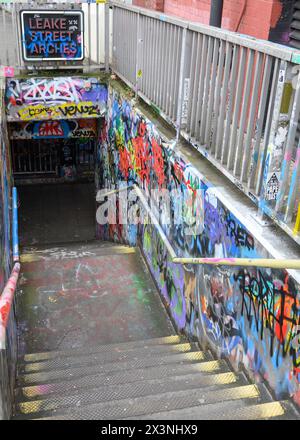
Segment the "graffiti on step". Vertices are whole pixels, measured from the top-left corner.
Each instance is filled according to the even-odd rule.
[[[267,380],[278,396],[287,391],[300,405],[300,285],[287,271],[268,269],[247,269],[209,266],[175,265],[171,260],[165,246],[153,224],[145,222],[139,225],[123,224],[98,226],[98,236],[103,239],[132,244],[140,243],[149,267],[165,303],[178,329],[198,338],[203,346],[208,345],[218,354],[227,356],[235,366],[242,363],[253,377],[259,376]],[[98,154],[98,188],[115,188],[127,181],[137,183],[140,187],[149,191],[162,189],[181,191],[183,195],[202,189],[203,199],[196,211],[195,206],[179,205],[180,197],[171,198],[171,220],[176,210],[181,209],[182,223],[164,226],[164,230],[177,255],[182,257],[243,258],[271,258],[270,254],[263,246],[217,196],[213,187],[208,184],[193,165],[185,161],[182,156],[174,155],[163,143],[154,124],[147,119],[116,91],[110,90],[108,129],[102,131]],[[195,234],[186,235],[185,227],[196,213],[200,226]]]
[[[11,139],[38,139],[77,138],[92,139],[97,137],[97,124],[95,119],[81,119],[75,120],[56,120],[38,121],[28,122],[10,123],[9,131]]]
[[[55,78],[41,78],[11,79],[7,80],[6,95],[6,109],[8,121],[28,121],[33,120],[83,118],[99,118],[105,114],[107,106],[107,87],[99,82],[97,78],[59,77]]]

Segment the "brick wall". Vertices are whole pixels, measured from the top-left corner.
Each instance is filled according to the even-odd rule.
[[[270,29],[275,27],[281,16],[282,8],[282,3],[288,0],[224,0],[224,5],[222,27],[229,30],[253,36],[257,38],[269,39]],[[166,14],[175,15],[188,20],[208,24],[210,16],[210,0],[164,0],[164,11]],[[160,0],[133,0],[134,4],[145,7],[151,3],[160,3]]]
[[[159,11],[164,11],[164,4],[165,0],[133,0],[133,2],[132,3],[137,6],[143,7]]]

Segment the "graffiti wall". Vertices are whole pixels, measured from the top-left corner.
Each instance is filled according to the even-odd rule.
[[[73,119],[68,120],[54,120],[42,121],[20,122],[9,123],[9,135],[10,139],[47,139],[70,138],[91,138],[93,139],[97,137],[97,124],[96,119]]]
[[[300,325],[300,286],[287,271],[281,270],[182,265],[173,263],[155,225],[144,222],[139,225],[98,225],[99,238],[140,245],[159,290],[179,330],[198,338],[203,346],[208,345],[218,354],[227,356],[235,366],[242,363],[253,376],[266,379],[278,395],[289,393],[300,405],[300,349],[299,345]],[[255,236],[255,232],[247,230],[238,218],[219,200],[211,186],[203,181],[201,174],[181,156],[164,145],[154,125],[133,107],[131,103],[111,89],[109,99],[109,113],[107,127],[103,126],[98,155],[98,188],[118,188],[126,182],[133,182],[151,193],[156,188],[181,191],[184,198],[197,190],[201,190],[202,198],[196,207],[188,196],[181,210],[182,220],[180,224],[171,221],[167,227],[161,222],[162,227],[178,256],[228,258],[271,258]],[[196,233],[186,234],[185,227],[190,224],[191,213],[196,214],[197,222]],[[172,214],[176,211],[179,198],[173,197],[170,204]]]
[[[2,112],[3,108],[2,102],[3,98],[0,87],[0,168],[1,172],[0,177],[0,296],[2,293],[5,285],[9,277],[12,268],[11,223],[11,200],[12,182],[11,165],[8,138]],[[6,350],[0,350],[0,419],[9,418],[12,411],[14,382],[15,380],[15,369],[17,354],[17,346],[16,325],[15,316],[11,312],[6,331]],[[0,312],[0,321],[5,317]],[[6,310],[1,310],[5,314]]]
[[[27,121],[57,119],[97,118],[105,115],[107,107],[107,86],[99,83],[98,78],[57,77],[55,78],[41,78],[11,79],[7,80],[6,95],[6,109],[8,121]]]

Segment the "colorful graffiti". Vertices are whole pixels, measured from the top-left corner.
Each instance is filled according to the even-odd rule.
[[[39,139],[76,138],[93,139],[97,137],[97,124],[95,119],[81,119],[75,120],[56,120],[40,121],[28,122],[10,123],[9,130],[11,140],[12,139]]]
[[[58,77],[56,78],[42,78],[10,79],[7,81],[6,94],[6,105],[7,117],[9,121],[25,121],[45,119],[95,118],[101,117],[106,113],[107,105],[107,89],[106,85],[100,84],[97,78]]]
[[[219,355],[225,355],[236,365],[242,363],[253,376],[266,379],[279,396],[287,392],[300,402],[300,286],[286,270],[250,269],[204,266],[176,265],[170,260],[167,250],[154,225],[146,223],[137,227],[129,233],[130,226],[114,225],[112,231],[110,225],[98,226],[98,237],[124,242],[140,244],[158,288],[178,329],[198,338],[203,346],[208,345]],[[98,157],[98,188],[116,188],[126,181],[135,183],[151,191],[156,188],[181,191],[184,195],[201,189],[203,197],[198,205],[182,206],[182,224],[172,223],[167,227],[162,226],[177,255],[189,257],[238,258],[271,258],[269,254],[259,241],[219,199],[213,188],[203,181],[201,174],[181,156],[174,154],[164,146],[155,126],[142,115],[124,98],[111,89],[109,99],[109,112],[107,134],[104,127],[100,138]],[[190,224],[190,218],[196,215],[199,220],[197,233],[186,235],[185,226]],[[173,197],[171,201],[172,218],[178,206],[179,198]]]

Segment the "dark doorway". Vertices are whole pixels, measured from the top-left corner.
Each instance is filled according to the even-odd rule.
[[[20,242],[21,246],[34,246],[44,244],[64,243],[89,241],[95,239],[95,192],[93,183],[85,182],[65,182],[67,183],[24,185],[18,186],[19,199],[20,203],[19,212],[19,226]]]
[[[94,179],[97,124],[93,120],[80,124],[80,121],[68,121],[68,125],[61,121],[51,121],[40,123],[31,123],[24,126],[16,123],[10,127],[12,161],[15,184],[18,188],[19,200],[19,230],[21,246],[33,246],[64,243],[89,241],[95,239],[95,190]],[[72,137],[66,135],[66,128],[72,133]]]

